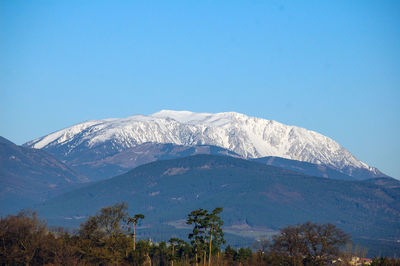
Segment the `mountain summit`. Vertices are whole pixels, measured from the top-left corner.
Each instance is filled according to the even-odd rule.
[[[158,143],[170,143],[189,146],[196,145],[212,145],[221,147],[236,153],[244,158],[257,158],[272,156],[324,165],[331,167],[351,176],[366,177],[385,176],[380,171],[362,162],[335,141],[317,132],[294,126],[287,125],[271,120],[247,116],[236,112],[208,113],[197,113],[186,111],[179,111],[163,110],[148,116],[138,115],[120,119],[109,119],[86,121],[29,142],[24,145],[31,147],[44,150],[70,158],[75,154],[85,152],[91,149],[96,149],[98,153],[116,154],[125,150],[147,142]]]

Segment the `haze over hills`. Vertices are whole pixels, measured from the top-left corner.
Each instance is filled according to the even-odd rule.
[[[102,207],[123,201],[129,204],[131,213],[145,213],[146,232],[153,232],[152,239],[163,232],[154,233],[154,230],[165,230],[164,235],[169,235],[185,225],[182,221],[190,211],[199,208],[213,208],[217,206],[224,206],[223,219],[229,233],[253,238],[268,235],[286,225],[310,221],[323,223],[331,222],[352,235],[356,243],[365,243],[373,254],[396,250],[397,241],[400,237],[400,189],[400,182],[390,178],[384,178],[361,181],[346,181],[307,176],[280,168],[261,164],[256,162],[226,156],[196,155],[189,157],[155,162],[140,166],[125,174],[61,195],[38,206],[39,214],[43,215],[51,224],[76,225]]]
[[[44,173],[39,179],[37,188],[32,184],[32,192],[25,188],[27,195],[40,199],[32,202],[34,209],[52,225],[78,226],[81,221],[101,208],[122,201],[128,202],[132,211],[144,213],[148,224],[148,236],[181,234],[185,226],[182,220],[193,209],[223,206],[227,232],[241,241],[245,239],[250,242],[263,235],[269,235],[286,225],[310,221],[323,223],[332,222],[353,236],[357,242],[370,248],[373,254],[396,251],[396,242],[400,235],[398,225],[400,221],[399,196],[400,182],[386,176],[377,169],[369,166],[359,160],[333,140],[316,132],[263,119],[250,117],[233,112],[216,114],[169,111],[162,111],[149,116],[134,116],[123,119],[108,119],[84,122],[27,143],[22,148],[4,140],[5,145],[24,153],[39,152],[43,160],[31,163],[39,165]],[[73,173],[75,177],[72,182],[49,183],[53,178],[52,165],[43,164],[48,152],[61,168],[55,170],[60,178],[67,173]],[[8,180],[18,180],[22,184],[30,184],[29,166],[26,174]],[[85,176],[96,182],[79,187]],[[20,193],[15,199],[26,203],[25,193]],[[3,158],[12,158],[12,149],[5,152]],[[10,164],[5,164],[5,168],[14,171]],[[12,195],[8,189],[3,195]],[[17,168],[26,169],[19,164]],[[54,191],[47,189],[49,185]],[[7,178],[13,176],[7,173]]]
[[[81,221],[101,208],[122,201],[128,202],[132,211],[145,213],[149,228],[147,236],[180,234],[185,225],[181,222],[192,209],[223,206],[227,232],[243,240],[271,234],[286,225],[310,221],[323,223],[331,222],[353,235],[358,243],[365,244],[374,254],[396,250],[396,242],[400,237],[398,225],[400,221],[400,182],[386,176],[378,170],[362,162],[333,140],[316,132],[293,126],[288,126],[274,121],[251,117],[232,112],[215,114],[165,110],[148,116],[139,115],[121,119],[107,119],[84,122],[29,142],[22,147],[3,141],[6,148],[3,157],[4,167],[8,171],[4,176],[8,183],[20,180],[19,194],[13,198],[26,203],[26,195],[39,199],[32,202],[34,208],[52,225],[78,226]],[[7,161],[13,156],[20,158],[33,152],[42,152],[31,163],[14,166]],[[43,173],[37,182],[34,175],[31,194],[28,189],[32,173]],[[85,181],[88,176],[93,182],[84,187],[77,187]],[[14,178],[15,169],[26,169],[23,174]],[[61,181],[52,184],[54,172]],[[2,195],[13,196],[9,189]],[[46,160],[53,160],[55,164],[45,164]],[[35,164],[41,169],[30,170]],[[18,150],[21,154],[13,155],[14,150]],[[63,178],[69,174],[75,178]]]
[[[328,166],[320,164],[315,164],[293,160],[277,157],[270,156],[266,157],[258,158],[251,160],[253,161],[268,165],[274,166],[282,168],[307,175],[312,176],[335,179],[353,181],[358,179],[358,178],[344,174],[343,173]],[[363,175],[368,177],[368,174]]]
[[[324,165],[328,166],[345,174],[361,179],[386,176],[377,169],[371,167],[355,158],[352,154],[333,140],[316,132],[294,126],[285,125],[275,121],[252,117],[233,112],[210,114],[212,113],[196,113],[185,111],[174,111],[164,110],[148,116],[138,115],[120,119],[108,119],[88,121],[70,127],[26,143],[25,146],[42,149],[52,154],[61,160],[66,162],[88,157],[92,160],[102,160],[145,143],[169,143],[186,146],[201,145],[213,145],[229,150],[245,158],[257,158],[272,156]]]
[[[123,151],[116,153],[112,150],[105,150],[103,146],[97,146],[80,153],[76,153],[74,157],[73,157],[63,161],[73,169],[89,177],[93,181],[101,180],[119,175],[128,171],[140,165],[159,160],[178,158],[198,154],[203,154],[226,155],[236,157],[240,156],[228,150],[219,147],[208,145],[185,146],[168,143],[163,144],[159,143],[145,143],[129,148],[123,150]]]
[[[26,207],[67,191],[68,189],[72,189],[76,185],[88,182],[88,179],[84,176],[71,169],[66,165],[59,161],[51,155],[42,150],[19,146],[0,136],[0,214],[5,214],[17,211],[21,208]]]
[[[84,184],[90,179],[91,181],[100,180],[116,176],[126,172],[140,165],[159,160],[178,158],[199,154],[224,155],[239,158],[240,156],[228,150],[215,146],[205,145],[187,146],[171,144],[145,143],[125,150],[119,153],[98,160],[85,154],[70,161],[61,162],[44,151],[18,146],[0,136],[0,182],[1,186],[0,193],[0,213],[6,214],[16,212],[35,203],[43,201]],[[275,157],[266,157],[253,160],[291,170],[308,175],[345,180],[354,180],[356,179],[326,166]],[[93,150],[91,154],[96,154]]]
[[[71,160],[64,162],[71,168],[91,178],[92,181],[100,180],[116,176],[124,173],[140,165],[159,160],[171,159],[189,156],[199,154],[223,155],[240,158],[239,155],[226,149],[220,147],[209,145],[201,145],[187,146],[168,143],[164,144],[158,143],[144,143],[131,148],[126,149],[116,154],[97,159],[96,156],[97,149],[95,148],[88,153],[84,153],[80,154]],[[345,180],[357,180],[357,178],[344,174],[339,171],[324,165],[320,165],[277,157],[264,157],[251,160],[287,169],[308,175],[329,178]],[[367,173],[363,176],[369,176]]]

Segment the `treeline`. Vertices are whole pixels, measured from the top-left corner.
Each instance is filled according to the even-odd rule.
[[[62,228],[49,230],[45,222],[39,219],[35,213],[30,211],[23,211],[16,215],[10,215],[0,220],[0,265],[174,265],[309,265],[325,265],[334,263],[338,265],[348,265],[353,258],[353,254],[340,249],[349,241],[349,236],[341,230],[330,224],[315,224],[310,222],[300,225],[286,227],[270,240],[264,239],[255,242],[253,249],[248,247],[236,249],[228,245],[222,249],[225,242],[222,228],[223,222],[220,216],[223,208],[217,208],[211,211],[201,209],[192,211],[187,217],[187,224],[193,226],[193,230],[188,236],[188,241],[172,237],[168,242],[153,243],[149,240],[142,240],[136,241],[136,226],[145,215],[139,214],[129,217],[127,212],[128,206],[124,203],[119,203],[112,206],[103,208],[95,215],[88,218],[75,233],[70,233]],[[384,258],[374,258],[371,265],[400,265],[400,260]]]

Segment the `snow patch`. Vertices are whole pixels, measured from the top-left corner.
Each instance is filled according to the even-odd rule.
[[[240,155],[245,158],[258,158],[268,156],[273,156],[319,164],[323,164],[339,170],[354,168],[362,168],[373,172],[377,170],[360,161],[344,148],[333,140],[316,132],[294,126],[285,125],[276,121],[247,116],[236,112],[208,113],[196,113],[188,111],[181,111],[164,110],[150,115],[136,115],[120,119],[115,118],[111,119],[96,120],[84,122],[56,132],[30,142],[25,145],[38,149],[61,148],[67,153],[74,151],[78,146],[81,150],[84,146],[89,149],[109,142],[115,150],[122,151],[147,142],[160,143],[171,143],[181,145],[214,145],[227,149]],[[174,174],[183,173],[178,171],[165,174]],[[347,174],[351,174],[351,170],[347,170]]]

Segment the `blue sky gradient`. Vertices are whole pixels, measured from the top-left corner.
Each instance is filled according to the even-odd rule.
[[[0,0],[0,135],[19,144],[86,120],[154,113],[162,109],[187,110],[198,112],[235,111],[317,131],[336,140],[358,158],[392,176],[400,178],[400,1],[123,1],[32,1]]]

